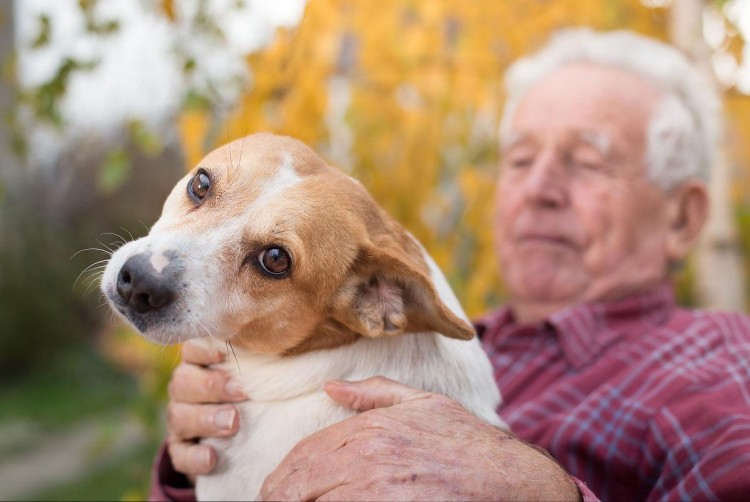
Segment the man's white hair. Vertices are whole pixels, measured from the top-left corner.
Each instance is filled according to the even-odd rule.
[[[720,100],[715,88],[707,77],[678,50],[664,43],[628,31],[596,32],[589,29],[568,29],[558,33],[537,53],[520,59],[511,66],[506,74],[507,101],[501,124],[502,140],[508,139],[511,119],[517,105],[526,92],[545,77],[565,65],[577,63],[589,63],[615,66],[630,71],[651,82],[664,92],[664,96],[651,115],[648,128],[645,161],[651,179],[664,190],[668,190],[691,178],[707,179],[715,155],[720,129]]]

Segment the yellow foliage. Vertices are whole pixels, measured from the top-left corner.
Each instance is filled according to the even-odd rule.
[[[160,367],[170,373],[178,361],[178,346],[162,346],[148,341],[128,326],[121,326],[100,338],[99,349],[106,359],[122,370],[139,377],[141,386],[149,387],[155,377],[151,374]]]
[[[191,109],[183,111],[178,120],[178,127],[182,142],[183,152],[187,165],[191,167],[197,164],[207,153],[206,142],[210,125],[209,111],[198,109]]]

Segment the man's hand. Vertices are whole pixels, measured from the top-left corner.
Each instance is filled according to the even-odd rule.
[[[185,342],[181,348],[182,362],[175,370],[169,385],[169,402],[167,410],[168,433],[167,446],[172,463],[176,470],[185,474],[193,481],[196,475],[209,473],[216,466],[216,453],[211,447],[197,443],[197,439],[204,437],[224,437],[234,435],[239,427],[239,410],[231,403],[248,399],[239,382],[232,379],[230,374],[221,370],[207,367],[221,362],[227,357],[222,351],[210,350],[199,344]]]
[[[325,389],[329,396],[341,405],[365,412],[325,429],[301,441],[267,478],[261,492],[263,500],[446,500],[579,500],[579,494],[576,486],[564,471],[546,455],[479,419],[449,398],[407,387],[387,379],[376,377],[358,383],[328,382]]]

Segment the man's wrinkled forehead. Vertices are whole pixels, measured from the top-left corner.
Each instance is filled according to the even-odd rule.
[[[592,147],[596,150],[603,156],[608,156],[611,151],[612,145],[612,139],[608,134],[602,131],[581,129],[577,129],[569,132],[565,137],[566,141],[572,144],[584,144]],[[531,133],[510,130],[504,133],[501,137],[501,150],[506,151],[516,146],[526,144],[535,144],[540,141]]]

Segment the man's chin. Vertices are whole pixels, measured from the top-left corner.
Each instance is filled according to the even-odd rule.
[[[562,308],[575,304],[585,298],[586,288],[582,281],[571,274],[561,274],[565,268],[564,264],[557,267],[548,264],[544,267],[537,267],[532,271],[522,274],[512,272],[506,276],[506,285],[512,300],[529,304],[534,303],[552,305]]]

